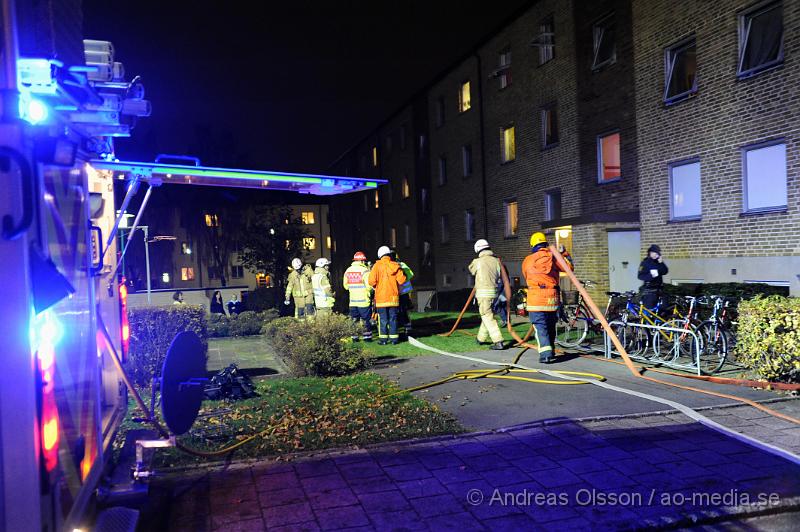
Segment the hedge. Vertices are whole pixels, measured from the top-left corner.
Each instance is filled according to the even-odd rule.
[[[769,296],[774,295],[786,295],[787,288],[783,287],[774,286],[762,283],[697,283],[699,284],[664,285],[664,292],[668,294],[677,296],[688,295],[698,296],[707,295],[718,295],[731,298],[750,299],[759,295]]]
[[[126,370],[138,386],[149,386],[153,377],[160,375],[165,355],[173,339],[179,332],[192,331],[199,336],[203,345],[204,355],[207,356],[207,332],[206,311],[204,307],[197,305],[173,305],[166,307],[133,308],[129,310],[130,334],[129,355],[126,364]]]
[[[208,317],[208,331],[209,337],[224,337],[257,335],[261,334],[264,326],[279,316],[278,310],[273,309],[262,312],[244,311],[237,315],[235,314],[230,316],[219,314],[210,314]]]
[[[735,351],[739,362],[752,369],[763,379],[786,382],[800,382],[800,299],[777,296],[761,297],[739,303],[739,321]]]

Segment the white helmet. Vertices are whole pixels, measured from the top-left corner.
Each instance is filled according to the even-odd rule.
[[[391,249],[387,246],[383,246],[379,247],[377,254],[377,255],[379,259],[386,255],[392,254],[391,253]]]
[[[301,259],[297,258],[296,258],[291,261],[292,268],[296,270],[300,270],[302,267],[302,263]]]
[[[490,248],[490,245],[487,240],[483,239],[480,239],[475,242],[474,246],[474,250],[476,254],[483,250]]]
[[[317,259],[315,263],[316,268],[317,267],[324,267],[329,265],[330,261],[326,258],[322,257],[324,258]]]

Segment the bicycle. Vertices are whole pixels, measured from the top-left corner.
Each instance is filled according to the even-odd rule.
[[[663,362],[675,362],[682,356],[694,362],[697,358],[698,347],[702,354],[703,346],[703,339],[698,332],[700,321],[696,311],[698,298],[691,296],[681,296],[688,304],[688,308],[685,314],[680,314],[678,301],[681,297],[676,297],[676,303],[672,309],[672,317],[659,325],[675,329],[681,329],[685,332],[666,331],[660,330],[658,335],[654,335],[653,342],[653,359]],[[662,349],[662,341],[669,345],[670,349]],[[699,344],[695,346],[695,338],[696,334]]]
[[[579,291],[577,303],[569,305],[562,305],[559,310],[556,326],[556,343],[562,347],[573,348],[580,347],[586,339],[590,331],[597,335],[603,335],[603,330],[600,321],[593,316],[581,293]],[[609,297],[604,314],[605,318],[609,321],[609,312],[612,307],[613,299],[620,297],[624,294],[617,292],[605,292]],[[586,287],[591,287],[596,284],[590,280],[586,280],[581,283]]]
[[[729,313],[728,314],[730,299],[721,296],[711,295],[704,299],[704,302],[713,301],[711,316],[699,325],[698,332],[704,344],[699,359],[700,371],[708,375],[718,372],[725,364],[733,335]]]

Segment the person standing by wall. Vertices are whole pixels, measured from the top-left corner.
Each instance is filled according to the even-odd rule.
[[[331,315],[335,300],[334,295],[330,281],[330,275],[329,271],[330,261],[324,257],[317,260],[315,264],[316,268],[312,277],[312,283],[316,313],[319,315]]]
[[[210,305],[210,312],[213,314],[218,314],[225,315],[225,309],[223,300],[221,292],[217,290],[213,293],[212,298]]]
[[[642,303],[646,308],[651,309],[656,308],[663,289],[663,276],[669,272],[667,265],[663,262],[663,258],[659,245],[653,244],[647,249],[647,255],[640,264],[638,272],[638,279],[644,282],[640,289]]]
[[[406,280],[405,275],[397,262],[390,260],[391,249],[387,246],[381,246],[378,250],[378,260],[370,272],[368,282],[375,290],[375,303],[378,313],[378,319],[379,345],[385,345],[389,342],[399,344],[399,336],[397,330],[397,317],[399,305],[399,288]]]
[[[344,272],[343,279],[343,287],[349,294],[349,313],[351,318],[357,323],[361,322],[363,327],[362,339],[366,342],[370,342],[372,338],[371,303],[370,299],[371,291],[371,287],[368,283],[369,269],[366,265],[366,257],[363,252],[359,251],[354,254],[352,265]],[[353,336],[352,340],[358,340],[358,336]]]
[[[293,300],[295,309],[294,314],[295,318],[301,318],[305,317],[305,295],[302,284],[301,276],[302,262],[298,257],[292,260],[287,282],[284,304],[288,306]]]
[[[530,237],[531,254],[526,257],[522,264],[522,272],[528,286],[527,306],[530,322],[535,328],[540,362],[547,364],[555,361],[553,346],[556,330],[557,314],[559,307],[559,274],[562,270],[548,247],[545,235],[540,232],[536,232]],[[571,264],[571,258],[565,249],[562,253],[567,262]]]
[[[497,295],[498,282],[501,278],[501,263],[490,248],[488,241],[484,239],[480,239],[474,243],[474,250],[478,257],[471,262],[468,268],[471,274],[475,276],[475,296],[478,302],[481,323],[476,340],[480,345],[490,339],[492,343],[491,350],[505,350],[502,334],[495,320],[492,307]]]

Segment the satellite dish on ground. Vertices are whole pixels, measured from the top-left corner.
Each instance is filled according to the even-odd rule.
[[[169,348],[163,365],[161,381],[162,407],[162,414],[170,432],[176,435],[181,435],[188,431],[197,417],[204,395],[204,386],[207,380],[206,375],[206,362],[202,344],[198,336],[194,332],[184,331],[175,336]]]

